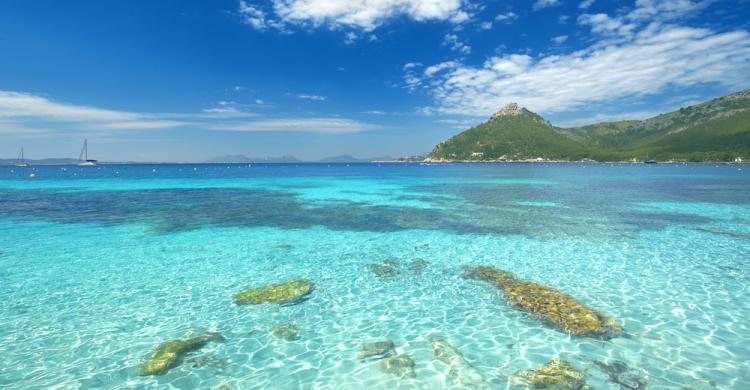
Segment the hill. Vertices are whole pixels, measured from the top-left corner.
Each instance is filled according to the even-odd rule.
[[[739,92],[643,120],[596,123],[591,125],[569,128],[555,127],[538,115],[511,102],[488,120],[441,143],[428,156],[429,161],[452,160],[520,160],[540,158],[556,160],[579,160],[585,158],[604,160],[654,159],[658,160],[721,161],[733,161],[737,156],[750,157],[750,90]]]

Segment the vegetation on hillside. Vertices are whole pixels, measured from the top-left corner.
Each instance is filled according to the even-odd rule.
[[[750,158],[750,89],[644,120],[609,122],[571,128],[554,127],[538,115],[524,109],[508,114],[496,115],[488,121],[461,133],[439,144],[428,157],[432,159],[459,160],[495,160],[499,159],[518,160],[540,158],[558,160],[580,160],[586,158],[605,161],[638,159],[705,161],[732,161],[737,157]]]

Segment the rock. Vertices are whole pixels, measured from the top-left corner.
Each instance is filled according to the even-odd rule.
[[[300,340],[299,329],[296,325],[292,323],[281,322],[274,325],[272,329],[272,334],[277,337],[286,341],[293,341]]]
[[[380,279],[388,279],[397,277],[399,275],[399,271],[395,268],[391,266],[382,264],[370,264],[366,267],[372,272]]]
[[[505,116],[516,116],[522,114],[523,110],[517,103],[512,102],[505,104],[501,109],[491,116],[491,119],[494,119]]]
[[[412,378],[416,377],[415,370],[414,371],[415,363],[408,355],[402,354],[384,359],[381,364],[385,372],[390,373],[400,378]]]
[[[585,380],[585,375],[573,367],[570,363],[557,359],[553,359],[541,367],[535,370],[530,369],[526,370],[521,370],[515,373],[512,379],[512,384],[539,389],[582,390],[590,389]]]
[[[436,336],[429,339],[434,351],[436,359],[448,365],[449,367],[448,379],[452,381],[452,385],[459,386],[465,386],[477,389],[490,389],[489,384],[485,382],[480,373],[466,361],[462,353],[454,347],[444,337]]]
[[[429,261],[419,258],[412,260],[409,264],[409,268],[410,270],[415,272],[419,272],[426,268],[431,264]]]
[[[594,361],[594,363],[602,369],[608,376],[611,382],[621,386],[622,388],[634,390],[645,390],[648,379],[646,374],[634,369],[631,369],[626,363],[619,361],[608,362]]]
[[[241,291],[234,295],[234,302],[239,305],[244,305],[268,303],[286,303],[299,301],[310,293],[313,289],[313,284],[308,280],[300,279],[278,284],[273,284],[263,287],[253,288]]]
[[[389,340],[385,340],[387,341],[382,341],[363,344],[360,350],[357,355],[358,359],[363,359],[372,358],[379,359],[396,355],[395,354],[395,344]]]
[[[621,328],[615,321],[604,314],[577,301],[568,295],[550,287],[539,284],[516,279],[512,274],[493,267],[480,266],[465,268],[464,277],[491,282],[497,287],[503,290],[505,299],[516,309],[529,313],[535,318],[546,324],[549,324],[562,331],[575,336],[588,336],[608,339],[623,332]]]
[[[401,264],[400,260],[396,258],[389,258],[385,260],[384,259],[383,264],[393,267],[399,267]]]
[[[143,376],[156,375],[162,375],[175,366],[179,365],[181,357],[186,353],[200,349],[208,343],[214,341],[223,341],[224,339],[220,334],[216,333],[206,335],[183,340],[175,340],[163,343],[158,346],[147,360],[140,366],[139,375]]]

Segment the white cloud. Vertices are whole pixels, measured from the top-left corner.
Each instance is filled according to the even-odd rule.
[[[297,95],[297,98],[305,100],[318,101],[324,101],[328,98],[326,96],[316,95],[304,94],[301,94]]]
[[[356,28],[366,31],[372,31],[390,19],[395,17],[404,15],[416,21],[426,21],[430,20],[445,21],[458,24],[469,20],[471,16],[467,10],[468,6],[464,0],[272,0],[272,8],[267,11],[246,1],[240,0],[239,13],[243,18],[244,22],[259,30],[265,30],[270,27],[281,29],[286,25],[310,26],[315,27],[326,26],[335,28],[342,27]],[[273,17],[268,16],[273,11]]]
[[[469,54],[471,51],[471,47],[465,43],[459,40],[458,36],[455,34],[446,34],[443,41],[443,46],[449,46],[452,51],[456,51],[465,54]]]
[[[535,10],[540,10],[542,9],[561,5],[561,1],[559,0],[536,0],[532,7]]]
[[[554,43],[558,45],[564,43],[566,40],[567,42],[568,36],[566,35],[562,35],[554,37],[550,40]]]
[[[51,101],[47,98],[31,94],[7,91],[0,91],[0,118],[5,117],[35,117],[66,121],[87,121],[96,120],[111,121],[134,120],[138,118],[138,114],[129,112],[110,110],[86,106],[76,105]]]
[[[518,18],[518,15],[513,12],[509,12],[502,14],[496,15],[495,20],[502,23],[509,24],[511,23]]]
[[[596,0],[584,0],[579,4],[579,8],[582,9],[587,9],[592,6],[595,1]]]
[[[589,104],[606,102],[629,96],[656,94],[672,87],[686,87],[698,84],[711,83],[740,88],[749,84],[746,75],[750,74],[750,32],[736,31],[720,33],[707,29],[693,28],[666,25],[657,29],[647,28],[632,33],[630,38],[617,44],[601,45],[597,43],[586,49],[564,55],[549,55],[536,58],[521,54],[490,57],[481,67],[450,61],[427,67],[421,75],[413,74],[418,84],[428,89],[435,99],[435,109],[441,113],[486,116],[508,101],[515,101],[534,110],[547,113],[573,110]]]
[[[282,30],[284,29],[284,23],[274,19],[269,19],[267,13],[260,8],[249,3],[243,0],[239,0],[239,5],[238,12],[244,23],[249,25],[258,30],[262,31],[271,28]]]
[[[354,43],[357,39],[358,37],[356,33],[352,32],[347,32],[345,35],[344,42],[345,44],[350,45]]]
[[[252,132],[300,132],[332,134],[355,133],[374,129],[378,126],[348,119],[334,118],[291,118],[287,119],[268,119],[255,121],[228,123],[212,125],[208,127],[210,130],[223,131]]]
[[[100,128],[117,130],[124,129],[154,129],[176,127],[183,126],[188,124],[184,122],[163,120],[158,120],[156,121],[131,121],[107,123],[96,125]]]

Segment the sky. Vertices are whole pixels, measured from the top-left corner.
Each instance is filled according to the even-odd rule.
[[[307,160],[343,154],[364,158],[427,154],[438,142],[483,121],[507,102],[517,102],[562,127],[601,121],[645,118],[750,87],[750,0],[637,0],[633,1],[565,0],[215,0],[43,1],[0,1],[0,158],[14,158],[24,146],[27,158],[77,157],[85,137],[89,141],[89,157],[107,161],[200,162],[221,155],[240,154],[251,157],[292,155]]]

